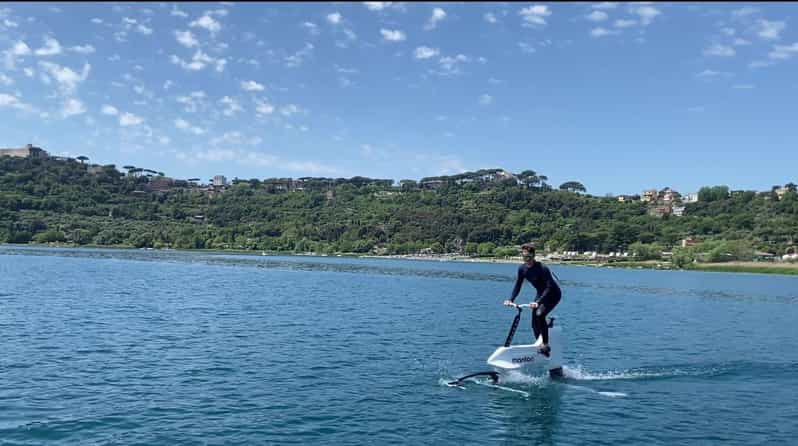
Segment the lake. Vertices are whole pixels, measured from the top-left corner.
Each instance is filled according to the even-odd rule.
[[[565,380],[523,374],[505,385],[528,392],[529,397],[485,386],[447,387],[445,382],[468,373],[486,370],[485,359],[503,341],[515,313],[500,304],[512,291],[516,265],[322,257],[282,257],[193,252],[52,248],[0,246],[0,445],[81,444],[575,444],[788,444],[798,439],[798,277],[769,275],[614,269],[551,265],[561,280],[564,298],[553,314],[563,331]],[[515,335],[517,343],[531,341],[528,312]],[[526,283],[517,302],[527,302],[535,295]]]

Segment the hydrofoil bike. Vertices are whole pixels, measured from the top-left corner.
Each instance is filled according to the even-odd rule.
[[[559,378],[563,376],[562,365],[562,342],[560,326],[554,327],[555,318],[551,317],[547,322],[549,329],[549,344],[550,350],[547,356],[538,350],[542,343],[542,336],[538,337],[534,344],[511,345],[520,321],[523,308],[530,308],[530,304],[514,304],[509,305],[516,308],[517,312],[507,337],[503,346],[497,348],[487,360],[487,364],[495,370],[470,374],[448,383],[449,386],[462,386],[466,379],[482,376],[488,376],[494,386],[498,385],[500,374],[515,371],[522,371],[530,373],[545,371],[553,378]]]

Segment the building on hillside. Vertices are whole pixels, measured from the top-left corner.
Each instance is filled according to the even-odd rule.
[[[174,185],[175,181],[173,178],[162,176],[156,176],[151,178],[148,184],[149,189],[153,192],[168,192]]]
[[[694,238],[690,237],[681,240],[681,247],[684,248],[691,247],[689,246],[694,246],[700,243],[700,241]]]
[[[92,165],[87,168],[87,172],[92,175],[96,175],[104,172],[104,167],[100,165]]]
[[[620,202],[627,202],[640,201],[641,197],[638,195],[621,195],[616,198]]]
[[[680,194],[669,187],[667,187],[659,193],[659,197],[663,202],[667,203],[671,203],[675,201],[680,198]]]
[[[788,189],[784,187],[781,187],[774,189],[775,194],[776,193],[778,200],[782,200]]]
[[[24,148],[0,148],[0,156],[22,157],[31,158],[46,158],[50,155],[44,150],[31,144],[27,144]]]
[[[215,175],[213,178],[212,185],[215,187],[223,187],[227,186],[227,180],[225,176],[223,175]]]
[[[698,193],[694,192],[689,192],[691,193],[688,193],[682,197],[682,202],[686,204],[698,202]]]
[[[680,217],[684,215],[685,207],[686,206],[672,206],[672,212],[674,216],[676,216]]]
[[[647,202],[651,202],[656,200],[658,195],[658,193],[656,189],[651,189],[649,190],[644,190],[642,195],[641,197],[641,201]]]
[[[267,178],[262,181],[262,183],[267,190],[271,192],[282,191],[287,191],[291,189],[292,183],[292,178]]]
[[[442,180],[437,179],[433,180],[426,180],[419,183],[420,187],[426,189],[437,189],[441,187],[444,183],[444,181]]]
[[[662,217],[666,215],[670,215],[672,212],[672,207],[669,205],[658,205],[649,207],[648,212],[649,215],[658,217]]]

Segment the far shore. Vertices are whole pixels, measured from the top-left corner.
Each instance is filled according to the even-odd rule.
[[[118,249],[160,251],[200,252],[219,253],[229,253],[249,255],[313,257],[341,257],[449,262],[518,264],[522,261],[520,257],[474,257],[462,255],[448,254],[383,255],[352,253],[321,254],[312,252],[298,253],[274,251],[267,252],[256,250],[226,249],[185,249],[163,248],[135,248],[128,246],[113,246],[58,244],[38,244],[31,243],[18,245],[10,244],[0,244],[7,247],[23,246],[36,247],[56,247],[106,249]],[[745,262],[741,261],[718,263],[694,263],[688,268],[681,269],[673,266],[669,261],[661,260],[634,261],[556,260],[544,255],[537,258],[542,262],[554,265],[565,265],[604,268],[647,269],[686,271],[769,274],[792,275],[798,275],[798,262]]]

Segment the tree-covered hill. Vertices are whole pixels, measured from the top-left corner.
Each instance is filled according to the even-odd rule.
[[[127,166],[122,173],[114,165],[94,166],[71,160],[0,157],[0,243],[55,242],[117,246],[190,248],[226,248],[297,252],[415,253],[423,250],[489,255],[530,240],[546,250],[613,252],[655,243],[667,250],[686,238],[733,241],[749,248],[782,254],[798,240],[798,196],[792,183],[781,197],[775,192],[729,191],[725,186],[702,189],[699,202],[686,204],[683,216],[651,214],[655,203],[587,195],[582,184],[572,180],[556,189],[546,184],[547,178],[530,170],[513,175],[496,168],[445,177],[403,180],[395,187],[393,181],[364,178],[321,178],[246,180],[221,188],[165,178],[161,172]]]

